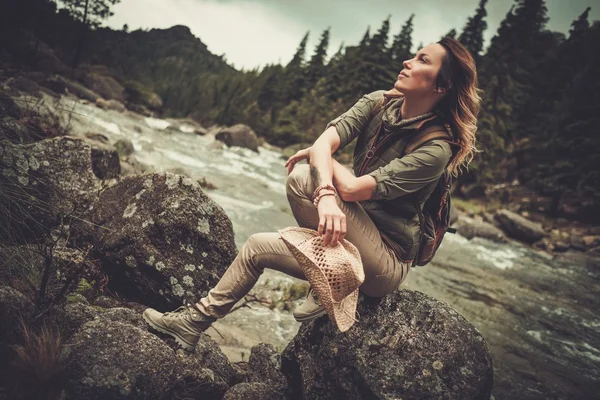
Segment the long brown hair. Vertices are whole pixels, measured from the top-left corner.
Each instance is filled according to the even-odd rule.
[[[460,175],[462,166],[468,167],[476,152],[481,152],[475,146],[476,141],[477,119],[480,110],[482,90],[478,88],[477,74],[475,61],[469,51],[457,40],[449,37],[445,37],[436,43],[443,46],[446,51],[436,82],[436,87],[446,89],[447,93],[436,108],[442,112],[453,131],[459,144],[459,148],[448,166],[449,171],[455,176]]]

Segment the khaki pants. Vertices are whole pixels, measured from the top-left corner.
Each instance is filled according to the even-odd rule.
[[[203,313],[219,318],[225,316],[238,300],[242,299],[253,287],[265,268],[277,270],[300,279],[305,279],[302,269],[281,238],[278,232],[252,234],[215,287],[203,298],[199,301],[198,306]],[[364,209],[356,202],[345,202],[338,198],[338,204],[346,216],[347,224],[347,233],[345,238],[357,247],[360,253],[365,273],[365,280],[359,290],[370,297],[382,297],[398,288],[407,275],[410,265],[397,260],[393,252],[384,244],[376,227]],[[286,186],[287,196],[295,218],[299,226],[317,230],[319,218],[317,210],[310,199],[315,188],[310,177],[308,164],[297,165],[287,179]]]

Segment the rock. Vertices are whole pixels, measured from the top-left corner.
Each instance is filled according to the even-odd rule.
[[[256,382],[252,382],[250,383],[240,383],[230,388],[224,395],[223,400],[263,400],[286,399],[287,397],[280,391],[268,384]]]
[[[122,171],[122,176],[131,175],[137,175],[145,173],[151,173],[155,172],[153,167],[142,163],[138,161],[135,157],[128,156],[123,158],[121,163]]]
[[[570,242],[570,246],[577,250],[584,251],[586,251],[589,247],[585,242],[583,237],[579,235],[575,234],[570,234],[566,232],[563,232],[565,241],[569,241]]]
[[[66,390],[67,398],[76,399],[100,400],[125,399],[173,399],[174,389],[173,381],[176,377],[177,360],[173,352],[160,339],[146,331],[120,322],[95,320],[86,323],[76,332],[70,341],[67,368],[67,385]]]
[[[132,103],[128,103],[127,107],[132,111],[140,114],[147,117],[151,117],[154,115],[152,111],[149,110],[146,106],[138,104]]]
[[[215,138],[225,143],[228,147],[235,146],[248,148],[258,153],[258,144],[257,137],[253,130],[249,126],[242,124],[238,124],[231,127],[225,128],[216,134]]]
[[[504,209],[497,211],[494,217],[502,226],[505,232],[511,237],[529,243],[533,243],[546,236],[546,232],[543,229],[541,224],[533,222],[511,211]]]
[[[132,80],[124,82],[126,98],[127,104],[137,104],[147,109],[148,108],[155,110],[160,110],[163,106],[163,102],[159,95],[144,85],[138,82]]]
[[[86,86],[106,99],[115,100],[122,104],[125,100],[125,89],[113,77],[94,72],[89,72],[83,76],[83,81]]]
[[[558,240],[560,241],[555,241],[553,244],[554,250],[558,252],[563,252],[567,251],[571,247],[570,243],[565,242]]]
[[[281,355],[272,344],[262,343],[253,347],[252,348],[248,367],[250,371],[248,378],[249,382],[261,382],[278,389],[282,390],[287,388],[287,381],[281,370]]]
[[[193,180],[168,173],[124,177],[119,182],[103,191],[81,222],[73,223],[71,236],[77,246],[93,245],[93,253],[100,261],[110,278],[109,286],[122,296],[165,311],[173,309],[185,302],[194,302],[216,284],[236,255],[232,225],[222,208],[212,201]]]
[[[283,370],[290,384],[290,390],[299,398],[322,400],[327,399],[489,399],[493,384],[492,358],[484,339],[474,326],[451,307],[420,292],[407,290],[399,290],[381,299],[361,296],[358,308],[361,319],[348,331],[341,334],[326,316],[301,325],[299,332],[286,348],[282,356]]]
[[[212,370],[204,365],[201,360],[196,357],[189,355],[180,350],[176,352],[177,362],[180,367],[176,378],[175,391],[179,396],[175,398],[185,399],[221,400],[230,386],[217,374]]]
[[[34,310],[34,305],[27,297],[17,290],[7,286],[0,286],[0,343],[7,344],[14,344],[21,335],[21,328],[19,320],[22,316],[26,320],[30,317]],[[0,354],[5,349],[0,346]]]
[[[600,246],[600,236],[598,235],[585,235],[587,236],[583,236],[582,240],[584,245],[588,248],[592,248],[595,247]]]
[[[554,249],[554,245],[552,244],[548,238],[543,238],[533,243],[533,247],[544,250],[552,251]]]
[[[40,85],[36,83],[36,82],[21,76],[17,77],[11,78],[6,82],[7,85],[20,91],[35,96],[39,95],[40,89]]]
[[[268,150],[278,152],[280,153],[284,150],[282,148],[271,144],[265,141],[264,140],[261,146]]]
[[[203,177],[199,179],[198,182],[202,188],[206,188],[207,189],[212,190],[217,188],[216,184],[211,180],[209,178]]]
[[[97,142],[103,144],[109,144],[110,140],[106,135],[98,133],[88,132],[84,134],[85,137],[89,139]]]
[[[121,113],[126,111],[126,109],[124,105],[120,102],[112,99],[106,100],[100,97],[98,98],[97,98],[95,102],[96,106],[105,110],[113,110]]]
[[[224,148],[225,144],[222,142],[218,140],[216,140],[207,145],[207,148],[210,150],[220,150]]]
[[[148,326],[146,322],[142,319],[142,313],[128,308],[123,307],[107,308],[95,317],[98,320],[107,322],[108,321],[120,322],[126,324],[133,326],[145,331],[148,331]]]
[[[68,340],[70,338],[77,332],[82,325],[88,322],[93,321],[96,316],[101,312],[99,308],[95,308],[81,302],[69,302],[60,309],[53,312],[53,320],[60,330],[62,337]]]
[[[284,148],[282,154],[282,158],[287,160],[290,157],[300,150],[311,146],[311,144],[307,143],[299,143],[297,144],[291,145]]]
[[[591,248],[585,253],[593,257],[600,257],[600,246],[596,246],[596,247]]]
[[[466,186],[462,188],[462,192],[464,196],[468,199],[477,198],[486,198],[487,196],[486,190],[487,190],[486,186],[482,184],[476,184],[474,185]]]
[[[127,139],[119,139],[114,145],[120,157],[126,157],[130,155],[135,151],[133,145],[131,141]]]
[[[230,386],[235,384],[241,381],[241,378],[233,367],[216,342],[209,336],[205,334],[201,334],[199,341],[193,353],[191,353],[188,357],[197,359],[201,365],[211,370],[220,378]]]
[[[178,126],[174,125],[169,125],[162,131],[168,134],[178,133],[182,133],[182,132]]]
[[[507,238],[501,230],[491,224],[487,223],[487,222],[471,218],[462,215],[457,222],[456,227],[459,234],[467,239],[471,239],[475,237],[480,237],[497,242],[503,243],[507,242]]]
[[[91,151],[92,163],[92,169],[95,175],[100,179],[110,179],[117,178],[121,173],[121,168],[119,154],[117,150],[113,147],[105,145],[92,145]]]
[[[0,218],[6,225],[7,229],[0,230],[0,241],[19,244],[40,240],[50,229],[58,224],[61,217],[65,217],[67,222],[72,217],[85,210],[96,197],[98,181],[92,170],[90,146],[81,139],[69,137],[58,137],[26,145],[14,145],[7,142],[0,142],[0,191],[7,195],[2,198],[3,206],[0,210]]]
[[[78,97],[95,103],[97,99],[101,97],[99,94],[87,88],[83,85],[77,82],[70,80],[58,75],[54,75],[44,80],[41,84],[59,94],[64,94],[67,92],[75,94]]]

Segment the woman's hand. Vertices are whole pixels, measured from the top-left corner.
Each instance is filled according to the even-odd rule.
[[[309,152],[311,147],[307,147],[309,148],[302,149],[292,156],[287,160],[284,166],[288,169],[288,175],[291,173],[296,163],[300,161],[306,159],[308,163],[310,161],[309,156]]]
[[[337,242],[343,240],[346,234],[346,216],[338,206],[336,198],[332,195],[322,197],[319,201],[317,206],[319,218],[319,223],[317,231],[322,235],[324,245],[336,246]],[[324,189],[320,192],[328,192],[329,190]]]

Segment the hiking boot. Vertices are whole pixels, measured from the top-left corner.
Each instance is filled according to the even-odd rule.
[[[206,316],[200,312],[190,304],[186,306],[182,306],[171,312],[161,313],[151,308],[147,308],[143,313],[144,320],[154,329],[162,333],[172,336],[180,346],[187,350],[193,350],[199,341],[200,334],[208,328],[217,318]]]
[[[325,309],[322,307],[314,291],[311,286],[308,292],[306,299],[303,303],[294,310],[293,314],[296,321],[301,322],[305,322],[310,321],[319,317],[326,313]]]

